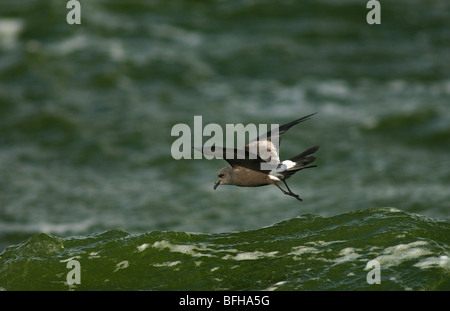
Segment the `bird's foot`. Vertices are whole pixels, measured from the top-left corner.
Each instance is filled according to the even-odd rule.
[[[290,192],[284,193],[295,198],[300,201],[304,201],[299,197],[300,196],[291,192],[290,193],[288,193]]]
[[[294,197],[295,198],[300,201],[304,201],[299,197],[300,196],[292,192],[288,192],[280,188],[282,190],[283,194]]]

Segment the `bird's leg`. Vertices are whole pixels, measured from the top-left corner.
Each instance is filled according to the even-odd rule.
[[[285,185],[290,193],[292,193],[291,189],[290,189],[284,179],[282,180]]]
[[[289,196],[290,195],[294,197],[300,201],[302,201],[302,200],[297,194],[293,193],[289,187],[284,179],[282,180],[285,185],[287,188],[289,192]]]
[[[278,187],[283,193],[284,194],[290,194],[287,192],[283,189],[276,183],[274,185]]]
[[[289,188],[284,180],[283,181],[284,183],[289,191],[290,192],[288,192],[283,189],[277,184],[275,184],[283,193],[283,194],[291,196],[295,198],[300,201],[302,201],[302,200],[298,195],[293,193]]]

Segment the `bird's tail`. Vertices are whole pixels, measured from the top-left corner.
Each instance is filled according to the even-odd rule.
[[[295,165],[288,168],[286,172],[293,172],[290,174],[292,174],[296,171],[306,168],[308,168],[307,165],[315,161],[316,157],[312,156],[311,154],[315,153],[319,148],[319,146],[315,146],[289,159],[288,160],[294,163],[295,163]],[[309,166],[312,167],[314,166]]]

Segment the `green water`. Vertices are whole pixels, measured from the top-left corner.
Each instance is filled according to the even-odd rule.
[[[0,252],[0,287],[6,289],[71,289],[65,283],[65,260],[78,255],[82,266],[82,283],[73,289],[448,289],[448,223],[450,219],[450,59],[450,2],[446,0],[381,1],[381,25],[366,24],[366,1],[281,1],[97,0],[81,1],[81,25],[66,24],[66,0],[1,0],[0,5]],[[301,202],[282,194],[276,187],[247,188],[223,187],[212,190],[219,169],[227,164],[221,160],[173,160],[170,151],[175,138],[170,135],[172,127],[179,122],[193,126],[194,116],[202,116],[204,124],[283,124],[316,111],[314,117],[284,133],[280,156],[284,160],[318,144],[316,168],[299,172],[289,180],[289,187],[305,201]],[[381,259],[381,285],[367,285],[365,265],[373,258]],[[128,267],[114,272],[121,261]],[[141,245],[149,245],[141,252],[136,251]],[[185,254],[176,250],[191,250]]]
[[[65,238],[39,233],[19,245],[7,248],[0,258],[0,288],[8,290],[200,290],[450,290],[450,224],[389,208],[359,211],[326,218],[314,215],[305,215],[256,230],[231,233],[206,234],[166,231],[155,231],[133,236],[121,230],[113,230],[89,236]],[[367,263],[374,259],[380,263],[380,284],[369,284],[366,279],[371,269],[366,268]],[[80,264],[79,284],[67,284],[67,275],[72,269],[65,267],[70,260],[77,260]]]

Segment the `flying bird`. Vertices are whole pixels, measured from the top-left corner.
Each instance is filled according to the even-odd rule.
[[[281,140],[281,135],[298,123],[308,120],[314,113],[306,116],[283,125],[262,135],[250,142],[242,149],[229,149],[212,146],[210,149],[199,147],[192,147],[196,150],[208,155],[219,156],[229,163],[229,166],[220,169],[217,174],[218,179],[213,188],[215,191],[219,185],[231,185],[243,187],[256,187],[268,185],[275,185],[285,194],[293,197],[300,201],[302,201],[298,194],[293,193],[285,181],[298,171],[309,168],[316,167],[316,165],[307,165],[315,161],[316,157],[312,156],[319,148],[319,146],[314,146],[299,154],[284,161],[280,161],[279,156],[279,147]],[[286,186],[287,191],[280,187],[280,182]]]

